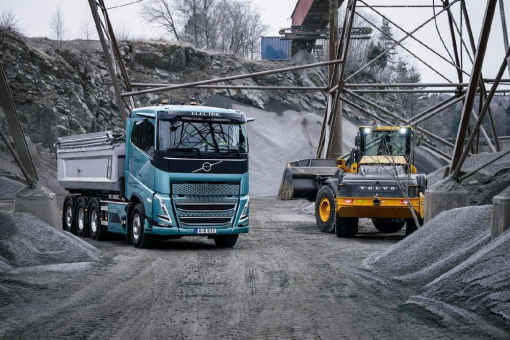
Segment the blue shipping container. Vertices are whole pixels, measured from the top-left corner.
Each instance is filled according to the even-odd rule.
[[[291,59],[291,40],[283,40],[279,37],[261,37],[261,58],[265,60],[281,60],[283,61]]]

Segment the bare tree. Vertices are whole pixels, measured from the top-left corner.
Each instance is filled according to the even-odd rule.
[[[118,41],[126,41],[130,39],[131,35],[131,26],[127,24],[126,23],[125,21],[121,21],[119,25],[114,25],[115,36]]]
[[[169,33],[174,35],[177,41],[181,40],[180,39],[176,24],[174,20],[174,9],[171,4],[170,0],[149,0],[142,3],[142,14],[144,18],[148,21],[153,23],[158,26],[162,28]]]
[[[83,38],[88,41],[92,39],[95,35],[95,30],[93,26],[93,19],[91,14],[90,11],[86,11],[86,12],[82,20],[82,22],[80,26],[80,32]]]
[[[57,6],[57,8],[54,14],[51,19],[50,24],[51,29],[56,41],[60,46],[67,36],[68,30],[65,24],[65,19],[60,6]]]
[[[0,14],[0,29],[4,29],[16,34],[21,34],[21,31],[19,27],[19,20],[12,11],[4,8]]]

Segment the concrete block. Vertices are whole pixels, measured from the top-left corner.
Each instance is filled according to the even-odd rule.
[[[457,208],[464,207],[469,205],[469,196],[467,190],[458,185],[452,184],[450,185],[445,185],[438,187],[431,188],[425,192],[425,211],[424,222],[426,223],[436,216],[441,212]]]
[[[499,194],[493,198],[493,212],[491,224],[491,239],[494,239],[510,228],[510,187]]]
[[[50,225],[61,231],[62,229],[62,223],[55,194],[45,187],[40,184],[36,184],[35,188],[30,188],[26,186],[16,193],[14,200],[14,210],[17,212],[28,212],[38,217]]]

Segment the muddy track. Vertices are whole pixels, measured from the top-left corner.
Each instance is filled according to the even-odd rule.
[[[474,337],[479,334],[466,331],[462,334],[452,327],[440,323],[423,312],[402,308],[403,294],[371,283],[358,276],[353,266],[372,252],[384,249],[400,239],[402,234],[384,236],[365,226],[361,235],[354,239],[338,239],[334,235],[320,233],[315,226],[314,217],[294,214],[291,210],[297,203],[268,199],[253,199],[250,234],[241,236],[235,249],[216,249],[211,239],[189,238],[161,242],[153,250],[137,250],[117,238],[104,242],[89,242],[104,251],[103,261],[87,269],[15,274],[0,276],[0,338],[24,339],[35,338],[70,339],[95,338],[262,339],[342,339],[389,338],[393,339]]]

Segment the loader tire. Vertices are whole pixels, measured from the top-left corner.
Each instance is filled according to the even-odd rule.
[[[409,219],[407,219],[406,226],[406,236],[408,236],[414,232],[418,229],[418,225],[417,227],[416,224],[413,218]],[[423,219],[419,218],[418,219],[420,224],[420,228],[423,224]]]
[[[406,221],[396,221],[392,219],[372,219],[372,222],[374,226],[379,232],[384,233],[395,233],[399,231],[403,228],[406,223]]]
[[[336,217],[336,204],[335,195],[333,190],[330,186],[326,185],[321,187],[317,194],[315,204],[315,209],[316,221],[319,228],[322,232],[327,233],[332,233],[335,231]]]
[[[336,225],[335,232],[336,236],[342,238],[351,238],[355,236],[358,232],[358,227],[359,219],[357,218],[353,218],[337,217],[336,221]]]

